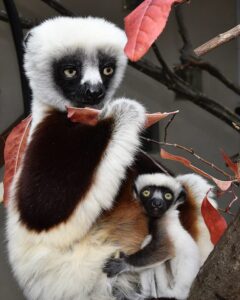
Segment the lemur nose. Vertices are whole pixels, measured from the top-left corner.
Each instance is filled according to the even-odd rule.
[[[101,84],[94,85],[88,84],[86,86],[86,96],[87,100],[90,100],[99,99],[103,98],[105,94],[105,90],[103,85]]]
[[[161,199],[157,198],[153,198],[155,199],[152,199],[152,205],[155,209],[156,207],[161,208],[162,207],[162,203]]]

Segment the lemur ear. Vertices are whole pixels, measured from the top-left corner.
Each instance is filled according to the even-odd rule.
[[[183,188],[178,197],[176,200],[176,202],[181,202],[181,203],[185,202],[187,194],[186,195],[186,190]]]
[[[23,40],[23,45],[25,49],[26,49],[28,41],[29,41],[29,39],[32,35],[32,34],[31,30],[27,32]]]
[[[137,198],[138,194],[137,188],[135,183],[134,182],[133,187],[134,197]]]

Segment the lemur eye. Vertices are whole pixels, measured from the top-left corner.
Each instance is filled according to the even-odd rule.
[[[146,198],[150,196],[151,193],[150,190],[147,189],[142,191],[142,196]]]
[[[166,200],[172,200],[173,196],[171,193],[165,193],[164,196]]]
[[[105,76],[109,76],[113,74],[114,70],[112,67],[106,67],[103,69],[103,73]]]
[[[74,68],[67,68],[65,69],[64,70],[64,74],[66,78],[72,78],[76,76],[77,72],[78,71]]]

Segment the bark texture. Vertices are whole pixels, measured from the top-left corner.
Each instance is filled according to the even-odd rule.
[[[228,228],[200,271],[196,279],[193,284],[188,300],[240,300],[240,211],[239,211],[233,222]]]

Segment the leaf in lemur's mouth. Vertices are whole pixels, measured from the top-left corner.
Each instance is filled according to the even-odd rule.
[[[73,122],[77,122],[82,123],[89,125],[96,125],[98,122],[98,118],[100,111],[100,110],[89,108],[81,108],[67,107],[67,111],[68,113],[67,115],[69,119]]]
[[[96,109],[88,108],[81,108],[67,107],[68,117],[72,122],[77,122],[85,124],[95,126],[98,122],[98,117],[101,111]],[[163,113],[159,112],[151,114],[146,114],[146,120],[145,127],[147,128],[151,126],[161,120],[169,116],[170,115],[176,114],[180,111],[175,111],[173,112],[165,112]]]

